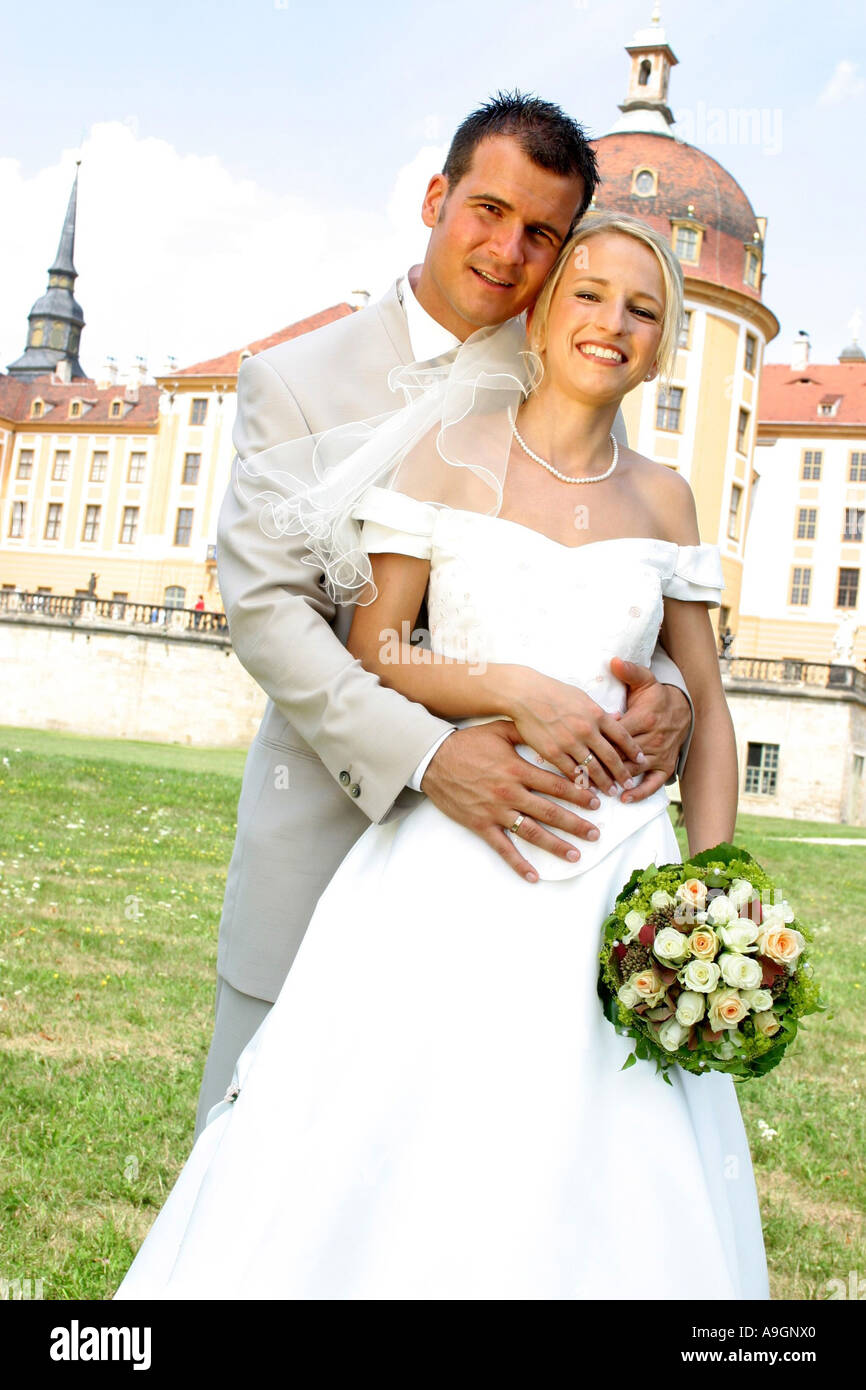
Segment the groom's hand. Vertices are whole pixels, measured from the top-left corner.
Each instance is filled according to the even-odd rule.
[[[456,731],[444,740],[425,772],[421,785],[423,791],[446,815],[480,835],[520,876],[534,883],[539,878],[535,869],[520,853],[514,840],[505,833],[519,815],[523,817],[517,836],[566,860],[580,859],[579,850],[546,827],[564,830],[584,839],[598,839],[598,830],[588,821],[545,798],[557,797],[579,807],[594,809],[600,804],[594,788],[578,786],[564,777],[534,765],[515,752],[515,746],[523,741],[513,722],[504,719]]]
[[[646,758],[643,770],[646,774],[639,786],[622,793],[623,802],[643,800],[664,785],[675,770],[681,747],[687,736],[691,721],[691,712],[688,701],[682,691],[676,687],[659,683],[649,668],[615,658],[609,663],[613,675],[628,687],[627,710],[620,720],[631,735],[638,740]]]

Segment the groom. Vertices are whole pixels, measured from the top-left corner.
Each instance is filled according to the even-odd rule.
[[[270,697],[262,724],[247,757],[220,930],[215,1029],[200,1096],[197,1128],[228,1087],[236,1059],[271,1007],[283,983],[321,892],[362,830],[410,807],[422,790],[445,813],[477,833],[522,876],[533,871],[518,849],[520,837],[564,856],[571,846],[554,833],[558,828],[585,836],[591,825],[578,815],[588,795],[516,754],[517,732],[506,720],[458,730],[380,683],[344,650],[352,611],[330,602],[298,536],[269,540],[259,526],[258,507],[246,501],[236,465],[218,523],[218,558],[220,587],[237,656]],[[380,302],[304,337],[276,346],[245,361],[239,373],[235,445],[240,460],[287,440],[392,410],[401,403],[386,384],[392,367],[447,354],[477,329],[502,323],[532,304],[572,224],[587,210],[598,181],[594,154],[580,127],[550,102],[502,94],[465,119],[454,137],[443,171],[430,179],[421,214],[431,234],[424,262],[397,280]],[[641,800],[667,780],[687,748],[692,713],[681,675],[660,648],[651,672],[637,666],[617,668],[630,690],[622,727],[641,742],[646,776],[626,797]],[[602,713],[584,696],[586,728],[597,730]],[[631,769],[623,762],[610,767],[614,780],[626,782]],[[504,832],[519,812],[525,818],[513,839]],[[540,794],[572,801],[573,814]]]

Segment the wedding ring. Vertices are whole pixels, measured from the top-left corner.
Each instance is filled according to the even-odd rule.
[[[525,815],[519,812],[513,824],[508,828],[511,833],[515,833],[519,830],[520,826],[525,819]]]
[[[587,755],[582,761],[581,765],[584,766],[588,764],[592,760],[594,756],[590,750]]]

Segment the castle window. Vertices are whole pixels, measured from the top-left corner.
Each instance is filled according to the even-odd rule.
[[[71,400],[69,407],[69,418],[77,418],[81,416],[82,404],[80,400]]]
[[[134,452],[130,454],[127,482],[135,484],[141,484],[144,480],[145,474],[146,454],[143,452]]]
[[[41,418],[43,411],[43,402],[41,399],[37,399],[32,402],[30,414],[33,419]]]
[[[658,188],[658,177],[655,170],[645,167],[636,169],[633,172],[631,192],[636,195],[642,197],[655,196]]]
[[[90,475],[90,481],[96,483],[104,482],[106,477],[108,455],[107,451],[95,451],[92,456]]]
[[[128,506],[124,508],[120,540],[121,544],[130,544],[134,543],[137,537],[137,532],[139,516],[139,507]]]
[[[67,481],[69,476],[70,455],[69,450],[55,450],[52,478],[55,481]]]
[[[753,334],[747,334],[745,343],[744,368],[747,373],[754,373],[757,353],[757,340]]]
[[[816,534],[817,508],[799,508],[797,516],[796,538],[802,540],[813,540]]]
[[[119,418],[122,413],[122,401],[119,399],[115,399],[111,402],[109,414],[111,419]]]
[[[49,346],[56,349],[62,349],[64,345],[64,325],[60,322],[56,322],[52,324],[50,335]]]
[[[805,606],[809,605],[812,572],[811,567],[793,567],[790,589],[789,600],[790,604],[796,606]]]
[[[849,462],[849,481],[854,482],[866,482],[866,453],[860,452],[851,452]]]
[[[13,501],[10,519],[9,538],[22,538],[24,534],[26,514],[26,503],[23,501]]]
[[[688,263],[696,263],[698,259],[698,246],[699,236],[698,231],[695,227],[681,226],[676,229],[675,244],[675,251],[679,259]]]
[[[86,510],[82,535],[82,540],[88,542],[95,542],[98,538],[98,534],[101,511],[100,505],[87,505]]]
[[[657,398],[656,425],[657,429],[679,432],[683,393],[683,388],[673,387],[668,390],[660,387]]]
[[[182,479],[183,485],[193,485],[198,484],[201,458],[200,453],[185,453]]]
[[[17,478],[23,480],[30,479],[32,475],[34,455],[33,449],[21,449],[19,452],[18,459],[17,474]]]
[[[753,247],[747,247],[745,255],[744,282],[753,288],[760,288],[761,257],[760,252]]]
[[[164,598],[164,607],[174,609],[180,609],[184,608],[186,590],[181,586],[169,586],[165,589]]]
[[[648,85],[651,76],[652,66],[649,59],[644,59],[640,65],[638,77],[638,85],[643,86]]]
[[[852,568],[840,567],[838,573],[837,602],[836,606],[840,608],[856,608],[857,604],[859,584],[859,568]]]
[[[805,450],[802,457],[801,480],[806,481],[816,481],[821,480],[823,454],[822,450]]]
[[[862,542],[864,537],[864,508],[846,507],[844,513],[842,538],[843,542]]]
[[[56,503],[52,503],[48,505],[44,535],[44,539],[49,540],[55,540],[59,538],[62,515],[62,504]]]
[[[743,408],[739,410],[737,429],[737,451],[741,453],[745,453],[747,449],[747,435],[749,423],[749,412]]]
[[[744,790],[746,794],[775,796],[777,783],[780,745],[748,742]]]
[[[191,537],[193,518],[193,509],[187,508],[179,508],[177,514],[174,544],[178,546],[189,546]]]
[[[742,498],[743,488],[737,484],[732,484],[728,523],[728,537],[735,541],[739,539],[740,513],[740,506]]]
[[[691,331],[693,316],[692,310],[684,310],[682,322],[678,342],[680,348],[686,349],[690,348]]]
[[[191,403],[190,420],[190,425],[204,425],[206,421],[208,402],[206,398],[194,398]]]

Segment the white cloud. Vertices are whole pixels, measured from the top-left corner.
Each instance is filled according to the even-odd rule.
[[[859,65],[848,60],[840,60],[832,76],[818,98],[818,105],[838,105],[862,93],[866,87],[866,83],[858,74]]]
[[[109,351],[123,368],[141,352],[152,372],[160,370],[168,352],[183,364],[220,354],[365,289],[378,296],[398,273],[422,256],[427,234],[420,220],[420,205],[429,176],[441,166],[445,149],[427,144],[396,176],[390,197],[380,214],[355,208],[319,206],[301,193],[270,189],[232,174],[215,155],[182,154],[166,141],[140,134],[135,118],[93,125],[81,151],[75,264],[79,274],[75,292],[87,319],[81,346],[82,366],[93,375]],[[22,353],[26,336],[26,317],[34,300],[44,292],[73,178],[76,152],[69,150],[54,165],[25,178],[17,161],[0,158],[0,205],[12,211],[0,223],[0,260],[8,277],[0,325],[0,370]]]

